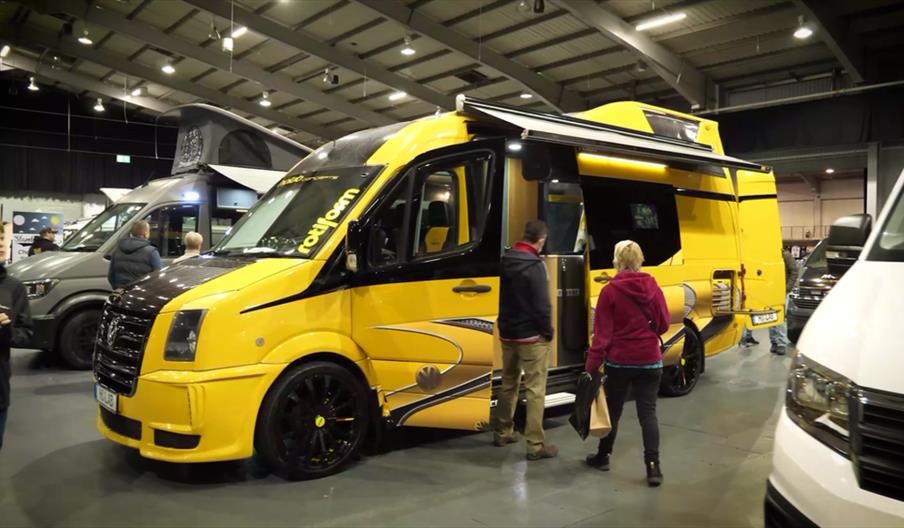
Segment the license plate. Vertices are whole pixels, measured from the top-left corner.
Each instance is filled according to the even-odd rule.
[[[118,395],[102,386],[98,384],[95,387],[95,393],[96,399],[101,406],[113,413],[117,413],[118,403]]]
[[[778,312],[772,312],[771,313],[761,314],[752,316],[752,321],[753,325],[759,325],[778,321]]]

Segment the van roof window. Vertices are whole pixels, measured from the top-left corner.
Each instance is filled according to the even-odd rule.
[[[410,123],[403,122],[377,128],[360,131],[330,142],[320,147],[309,155],[290,171],[290,176],[294,176],[299,174],[310,175],[320,171],[338,168],[359,167],[365,166],[368,159],[390,138]]]

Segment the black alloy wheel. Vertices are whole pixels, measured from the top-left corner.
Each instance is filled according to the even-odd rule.
[[[704,357],[703,345],[698,336],[695,332],[687,328],[685,334],[684,344],[682,353],[677,363],[664,369],[660,387],[660,395],[668,397],[679,397],[690,393],[698,382],[702,369]]]
[[[58,350],[62,359],[70,368],[82,370],[91,369],[96,338],[99,322],[101,315],[101,310],[96,308],[87,308],[76,313],[65,321],[59,332],[58,345]]]
[[[357,453],[366,435],[369,421],[369,390],[357,377],[342,366],[327,362],[313,362],[295,367],[283,374],[270,389],[262,405],[258,418],[255,436],[255,446],[264,463],[275,473],[292,481],[325,477],[341,470]]]

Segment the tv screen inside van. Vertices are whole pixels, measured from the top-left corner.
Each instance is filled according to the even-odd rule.
[[[633,229],[659,229],[659,224],[657,211],[655,204],[641,203],[632,203],[630,206],[631,212],[633,219]]]

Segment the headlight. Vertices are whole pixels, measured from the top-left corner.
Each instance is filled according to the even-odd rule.
[[[849,432],[849,410],[854,391],[852,383],[846,378],[802,356],[798,356],[793,362],[789,376],[786,400],[786,405],[790,418],[807,432],[842,455],[849,456],[850,447]]]
[[[23,284],[26,290],[28,299],[35,299],[43,297],[48,294],[59,281],[59,279],[40,279],[42,280],[24,281]]]
[[[170,328],[165,349],[164,358],[170,361],[194,361],[199,333],[206,310],[186,310],[177,312]]]

